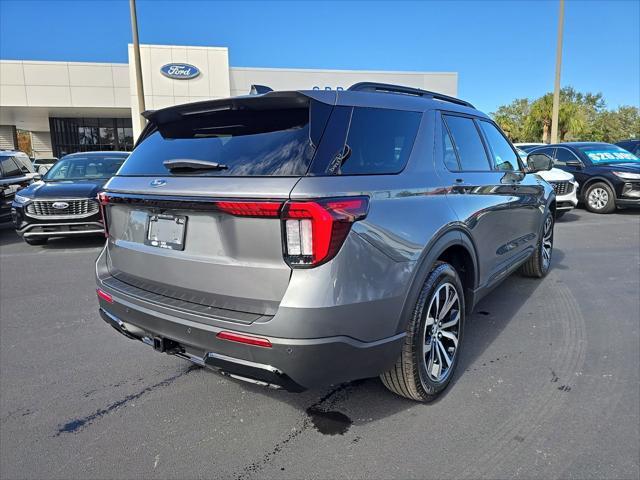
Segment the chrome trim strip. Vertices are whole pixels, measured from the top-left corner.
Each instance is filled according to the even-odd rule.
[[[211,358],[215,358],[232,363],[243,365],[249,367],[263,370],[278,374],[283,374],[283,372],[276,368],[270,365],[262,364],[241,359],[239,359],[211,352],[207,353],[207,357]]]
[[[66,222],[64,223],[54,223],[30,224],[26,226],[21,230],[17,230],[18,233],[24,233],[34,228],[41,227],[52,227],[63,226],[86,225],[91,225],[100,227],[100,232],[103,232],[104,230],[101,222]],[[79,233],[84,233],[84,231],[80,231]],[[62,232],[65,233],[73,233],[71,232]],[[56,233],[54,232],[46,232],[49,233]]]

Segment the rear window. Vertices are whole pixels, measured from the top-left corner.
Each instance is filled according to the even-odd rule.
[[[315,148],[311,137],[317,130],[321,133],[327,118],[326,106],[321,106],[315,101],[302,108],[226,111],[184,119],[172,124],[161,125],[160,130],[153,133],[137,146],[118,174],[119,176],[138,175],[226,176],[300,176],[306,174],[312,159]],[[227,168],[212,170],[170,171],[163,163],[168,160],[200,160],[222,164]],[[317,120],[310,122],[311,115],[316,115]],[[319,128],[316,122],[323,123]]]

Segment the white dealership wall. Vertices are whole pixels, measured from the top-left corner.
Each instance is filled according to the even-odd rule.
[[[266,85],[276,90],[347,88],[358,81],[374,81],[412,86],[456,96],[458,79],[456,72],[407,72],[229,67],[229,48],[216,47],[161,45],[141,45],[141,57],[146,109],[156,109],[177,104],[247,94],[252,84]],[[132,118],[135,138],[140,132],[139,124],[136,120],[137,94],[132,45],[129,45],[129,63],[48,62],[23,60],[0,60],[0,129],[16,128],[35,132],[39,148],[50,148],[49,117],[89,117]],[[195,66],[201,71],[197,77],[187,80],[166,78],[159,69],[168,63],[187,63]],[[50,156],[52,151],[37,151],[38,156]]]

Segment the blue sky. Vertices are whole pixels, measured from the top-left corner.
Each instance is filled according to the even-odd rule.
[[[459,73],[459,95],[487,112],[518,97],[537,97],[553,88],[558,1],[508,1],[342,2],[255,2],[159,1],[137,0],[141,43],[228,46],[231,66],[433,71],[455,71]],[[9,59],[127,62],[127,43],[131,41],[128,1],[60,1],[0,0],[0,58]],[[565,38],[562,83],[582,91],[603,92],[609,107],[640,104],[640,2],[636,0],[610,1],[568,1],[565,13]]]

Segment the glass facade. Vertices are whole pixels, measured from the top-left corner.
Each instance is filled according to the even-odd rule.
[[[53,118],[49,118],[53,155],[59,158],[70,153],[89,151],[110,151],[117,150],[130,152],[133,148],[133,137],[132,122],[130,118]]]

